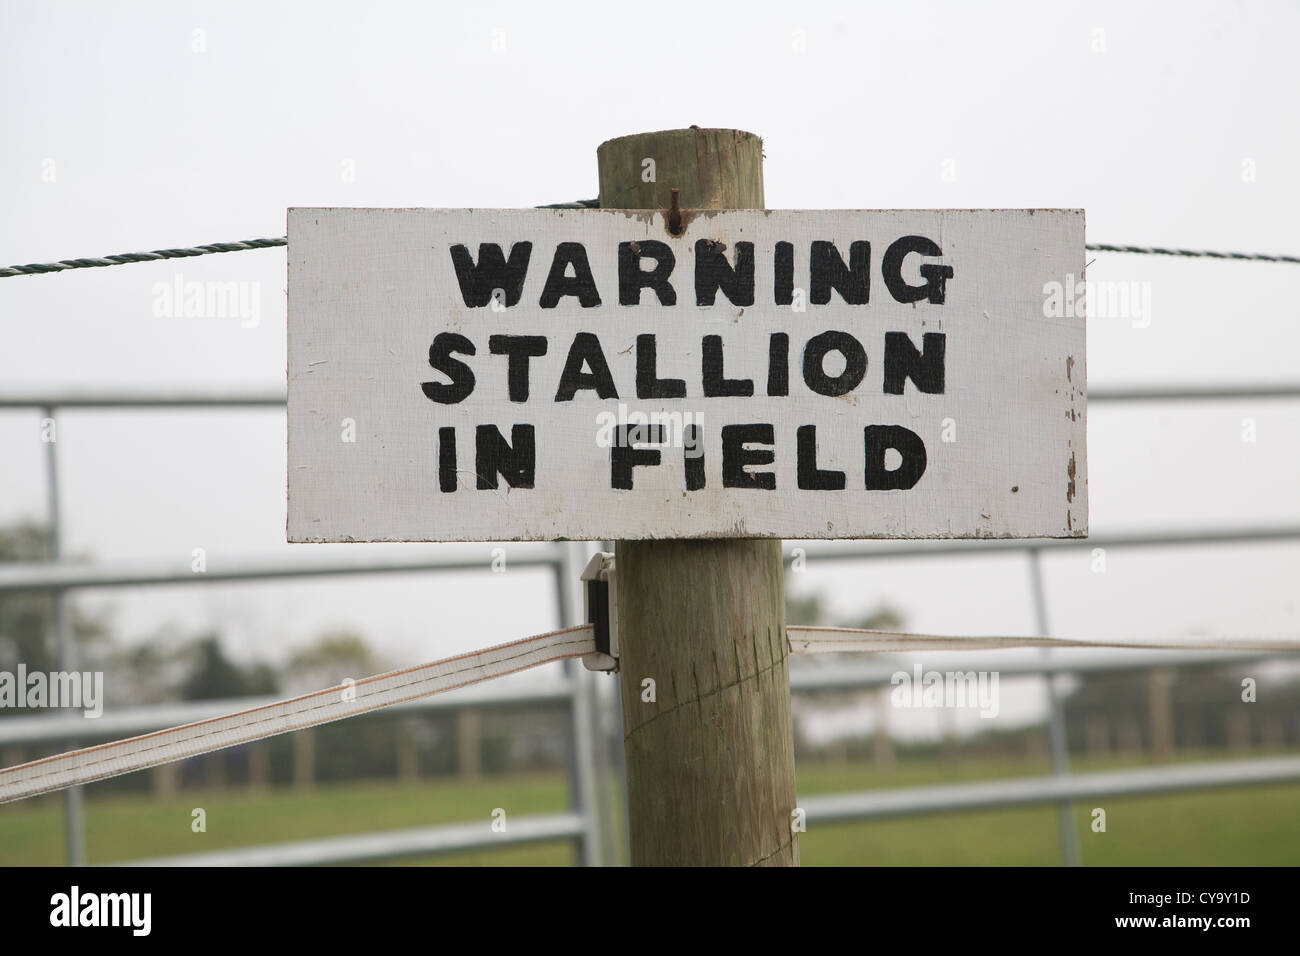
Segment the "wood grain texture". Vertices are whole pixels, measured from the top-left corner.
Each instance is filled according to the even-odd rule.
[[[620,618],[620,659],[632,862],[636,865],[798,865],[798,844],[790,824],[796,798],[780,541],[668,541],[618,542],[616,587]],[[654,702],[644,700],[646,678],[654,681]]]
[[[620,675],[624,721],[631,854],[633,865],[798,865],[798,842],[790,823],[796,800],[781,548],[779,540],[731,540],[723,541],[618,541],[616,591],[620,617]],[[739,131],[690,129],[625,137],[602,144],[598,151],[601,202],[604,207],[666,209],[673,186],[679,188],[683,208],[763,208],[761,140]],[[641,182],[644,157],[656,158],[656,183]],[[654,701],[645,701],[645,679],[654,681]]]
[[[679,188],[679,204],[682,209],[763,209],[765,205],[762,174],[762,141],[754,134],[740,130],[691,128],[630,135],[606,141],[597,150],[602,208],[667,210],[672,188]],[[643,181],[644,160],[654,160],[654,181]]]

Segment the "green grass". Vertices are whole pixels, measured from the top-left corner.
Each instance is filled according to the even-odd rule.
[[[1124,798],[1102,798],[1075,805],[1075,822],[1082,859],[1086,865],[1300,865],[1300,783]],[[802,865],[1058,865],[1061,859],[1055,806],[947,814],[812,827],[799,838]],[[800,796],[856,790],[1042,775],[1051,771],[1045,759],[970,759],[947,762],[901,762],[889,771],[878,771],[869,764],[805,765],[797,769]],[[1074,757],[1071,770],[1083,772],[1150,764],[1144,757],[1134,756]],[[1179,752],[1178,762],[1225,759],[1221,753]],[[1095,806],[1106,810],[1106,833],[1093,832],[1091,812]]]
[[[260,792],[190,790],[165,800],[146,795],[94,798],[94,787],[89,788],[85,809],[87,856],[92,864],[342,835],[478,820],[489,826],[493,809],[505,808],[507,827],[510,817],[567,810],[566,782],[561,774],[530,774],[480,778],[476,781],[435,780],[412,783],[374,781],[338,786],[323,786],[308,792],[285,789]],[[0,865],[55,865],[62,862],[63,844],[61,798],[57,795],[0,808]],[[430,861],[448,865],[568,865],[573,859],[572,847],[563,843],[439,857]],[[206,810],[206,833],[191,831],[193,808]]]
[[[494,807],[505,808],[508,818],[567,809],[566,780],[557,772],[484,777],[475,781],[439,779],[410,783],[379,781],[321,787],[307,793],[288,789],[263,792],[193,790],[165,800],[150,796],[86,795],[86,828],[89,860],[100,863],[453,822],[480,821],[487,827]],[[1103,865],[1300,865],[1300,783],[1144,797],[1093,800],[1074,809],[1084,863]],[[1034,807],[812,827],[799,837],[803,865],[1056,865],[1060,861],[1055,807]],[[903,760],[886,772],[864,763],[800,765],[799,795],[1047,774],[1046,759]],[[56,865],[62,862],[62,810],[59,796],[0,807],[0,865]],[[570,845],[561,843],[399,861],[407,864],[532,866],[573,864],[575,855]],[[1102,759],[1075,758],[1072,769],[1082,771],[1138,765],[1141,758],[1112,756]],[[1107,833],[1092,833],[1090,812],[1095,805],[1107,811]],[[191,832],[191,810],[199,806],[207,812],[207,832]],[[1179,760],[1222,759],[1219,754],[1183,753]]]

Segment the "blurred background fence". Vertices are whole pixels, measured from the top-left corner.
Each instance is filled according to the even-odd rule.
[[[978,747],[995,779],[928,784],[914,774],[875,778],[883,787],[837,789],[833,773],[805,797],[804,768],[860,762],[888,774],[903,751],[923,755],[934,746],[896,741],[889,727],[889,694],[899,662],[864,656],[791,662],[791,689],[797,700],[845,699],[874,715],[870,737],[824,745],[797,738],[802,809],[808,826],[1036,805],[1055,807],[1058,859],[1070,865],[1082,862],[1074,801],[1300,781],[1296,687],[1251,710],[1221,706],[1236,699],[1240,667],[1267,665],[1267,654],[1231,652],[1112,652],[1103,658],[1058,651],[1010,660],[999,652],[927,657],[926,670],[997,671],[1004,681],[1035,680],[1044,689],[1046,724],[982,735]],[[451,780],[470,790],[494,774],[536,771],[545,782],[537,811],[513,815],[502,829],[486,818],[394,828],[390,824],[421,809],[418,804],[387,814],[378,800],[371,816],[390,825],[289,842],[249,834],[249,844],[207,852],[144,857],[147,863],[279,865],[434,859],[532,845],[571,846],[570,860],[583,865],[616,865],[626,860],[620,703],[616,683],[568,661],[557,679],[473,686],[372,714],[94,785],[96,794],[166,801],[194,789],[289,794],[289,804],[321,785],[383,780],[409,786],[424,778]],[[227,561],[200,574],[171,563],[77,563],[63,559],[57,442],[46,442],[46,560],[0,563],[0,602],[35,593],[49,597],[48,660],[59,670],[78,669],[71,596],[89,590],[349,575],[484,573],[482,557],[356,558],[343,548],[329,558]],[[932,560],[1015,552],[1025,557],[1037,633],[1053,633],[1041,568],[1043,552],[1060,549],[1190,548],[1300,541],[1300,526],[1205,528],[1095,536],[1084,540],[876,543],[831,543],[787,549],[787,562],[910,562],[921,575]],[[0,719],[0,763],[6,766],[54,752],[212,717],[276,698],[265,696],[109,708],[95,721],[73,712]],[[285,405],[281,392],[198,391],[183,393],[58,393],[3,396],[0,409],[38,410],[51,425],[62,409],[273,408]],[[537,611],[535,633],[578,621],[577,576],[591,546],[560,542],[510,563],[552,575],[554,605]],[[1092,391],[1089,403],[1175,402],[1300,398],[1300,387]],[[59,806],[66,863],[86,863],[86,805],[79,789],[29,803]],[[147,842],[127,837],[108,859],[140,859]],[[952,760],[957,747],[955,734],[944,731],[936,756]],[[0,808],[0,828],[25,805]],[[1105,768],[1072,772],[1072,757]],[[1020,761],[997,767],[995,759],[1011,755]]]

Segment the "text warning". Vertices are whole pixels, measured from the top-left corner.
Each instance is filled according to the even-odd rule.
[[[759,537],[808,538],[971,538],[1087,535],[1085,319],[1045,316],[1045,296],[1084,267],[1084,217],[1078,210],[728,211],[689,214],[681,235],[668,234],[663,214],[602,210],[297,209],[289,210],[289,541],[435,541]]]

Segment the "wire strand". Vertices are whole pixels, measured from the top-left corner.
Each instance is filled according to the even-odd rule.
[[[62,260],[50,263],[38,263],[0,268],[0,278],[59,272],[75,269],[104,267],[138,262],[155,261],[286,246],[288,237],[273,237],[230,242],[218,242],[192,247],[165,249],[151,251]],[[1087,244],[1086,251],[1099,252],[1278,263],[1300,264],[1300,256],[1180,249],[1145,246],[1106,244]],[[575,202],[551,204],[537,207],[543,209],[599,209],[598,200],[580,200]]]
[[[1228,260],[1269,262],[1277,263],[1300,264],[1300,257],[1295,256],[1254,253],[1229,252],[1148,247],[1130,245],[1090,244],[1086,246],[1087,251],[1132,254],[1154,255],[1197,258],[1208,258]]]
[[[283,246],[287,246],[287,237],[259,238],[233,242],[218,242],[194,247],[165,249],[148,252],[127,253],[100,257],[62,260],[52,263],[16,265],[0,269],[0,278],[22,275],[57,272],[74,269],[104,267],[129,263],[194,257],[211,254],[235,252]]]

